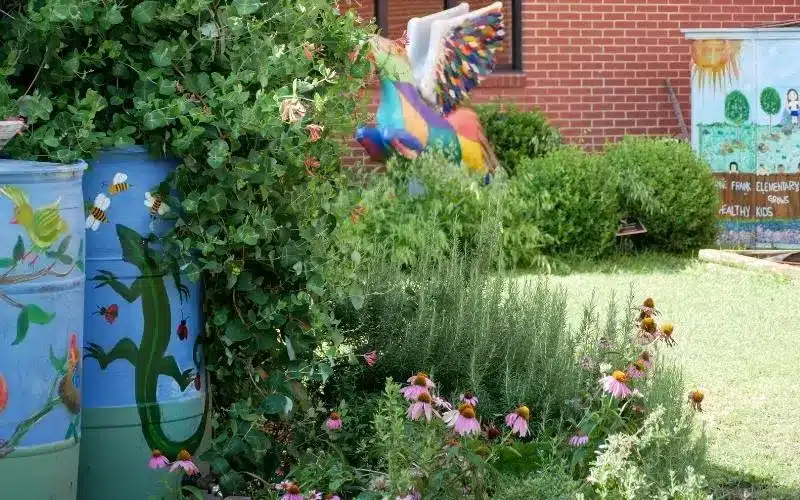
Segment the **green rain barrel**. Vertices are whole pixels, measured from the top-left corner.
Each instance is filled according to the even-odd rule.
[[[169,207],[169,197],[159,192],[159,186],[176,166],[176,161],[151,156],[145,148],[136,146],[103,151],[91,162],[83,183],[87,207],[86,238],[87,276],[85,317],[83,442],[80,460],[79,495],[81,500],[147,500],[150,496],[167,499],[164,478],[175,483],[179,475],[147,467],[153,451],[158,450],[172,462],[183,449],[195,456],[205,434],[208,409],[199,338],[203,330],[201,287],[180,275],[178,281],[162,269],[158,243],[150,236],[163,234],[170,226],[170,217],[177,207]]]
[[[22,161],[0,160],[0,498],[40,500],[75,500],[77,491],[81,406],[81,340],[83,333],[84,274],[84,217],[81,178],[86,165],[82,163],[70,165]]]

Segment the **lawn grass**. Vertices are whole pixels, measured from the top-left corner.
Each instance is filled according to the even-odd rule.
[[[552,276],[552,283],[566,287],[571,300],[571,314],[577,316],[583,304],[593,296],[603,306],[612,295],[624,302],[632,291],[639,300],[651,295],[666,319],[675,323],[677,345],[670,354],[683,367],[688,388],[700,385],[707,393],[700,419],[709,433],[709,477],[721,487],[716,493],[724,498],[800,498],[800,330],[800,281],[681,258],[650,254],[618,257],[604,262],[574,265],[570,274]]]

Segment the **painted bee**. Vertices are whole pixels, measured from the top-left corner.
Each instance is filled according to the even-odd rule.
[[[107,217],[106,210],[109,208],[111,201],[105,194],[99,193],[95,199],[94,205],[91,210],[86,220],[86,228],[97,232],[101,222],[105,223],[109,222]]]
[[[150,214],[153,216],[157,215],[162,216],[168,212],[169,212],[170,208],[166,203],[164,203],[160,195],[157,192],[155,196],[149,192],[145,192],[145,198],[144,205],[150,209]]]
[[[108,190],[111,195],[115,195],[128,190],[132,186],[126,182],[128,177],[126,174],[119,172],[114,175],[112,180],[112,184]]]

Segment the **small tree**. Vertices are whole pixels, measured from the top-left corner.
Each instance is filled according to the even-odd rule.
[[[749,119],[750,111],[750,105],[748,99],[741,91],[735,90],[727,95],[725,101],[725,117],[737,127],[737,142],[741,143],[741,126]]]
[[[760,103],[762,110],[769,116],[769,132],[772,133],[772,117],[780,111],[781,107],[781,98],[777,90],[773,87],[765,87],[760,94]]]

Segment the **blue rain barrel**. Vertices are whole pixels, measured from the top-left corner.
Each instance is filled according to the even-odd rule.
[[[147,468],[154,449],[158,450],[172,462],[183,449],[195,455],[206,432],[207,416],[206,384],[198,339],[203,330],[201,287],[182,275],[178,282],[158,264],[161,259],[157,242],[151,240],[150,235],[162,235],[170,226],[170,217],[177,207],[169,207],[167,197],[159,195],[159,186],[176,166],[176,161],[152,156],[145,148],[136,146],[103,151],[90,164],[83,185],[87,208],[86,232],[87,280],[85,300],[84,389],[83,444],[80,460],[79,490],[81,500],[140,500],[165,495],[164,470],[155,471]]]
[[[81,348],[83,332],[84,266],[84,217],[81,184],[85,163],[69,165],[22,161],[0,160],[0,486],[0,498],[24,498],[48,500],[76,499],[81,417]]]

